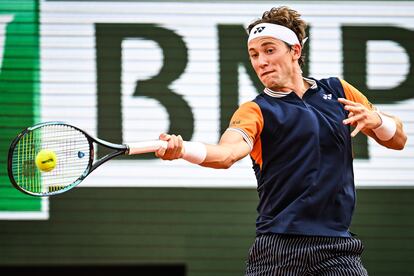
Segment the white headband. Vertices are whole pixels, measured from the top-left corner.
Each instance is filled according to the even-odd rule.
[[[260,23],[253,28],[249,34],[248,43],[253,39],[263,36],[269,36],[283,41],[289,44],[289,45],[293,45],[297,44],[301,45],[295,33],[290,29],[286,27],[279,25],[271,23]]]

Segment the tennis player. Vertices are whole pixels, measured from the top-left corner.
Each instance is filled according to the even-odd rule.
[[[301,66],[304,61],[302,50],[306,40],[305,33],[306,24],[298,12],[287,7],[277,7],[265,12],[262,17],[248,26],[248,52],[254,70],[265,87],[263,92],[254,99],[241,105],[235,112],[227,129],[216,146],[195,142],[183,142],[180,135],[161,134],[159,138],[168,142],[168,150],[160,150],[155,154],[166,161],[181,158],[202,166],[217,168],[228,168],[237,161],[250,154],[257,181],[257,190],[259,195],[258,212],[256,223],[256,239],[249,252],[245,275],[368,275],[361,261],[363,245],[349,230],[355,205],[355,192],[351,140],[359,131],[371,137],[381,145],[393,149],[400,150],[404,148],[407,139],[400,119],[377,110],[362,93],[344,80],[333,77],[319,80],[302,76]],[[351,133],[350,125],[355,127]]]

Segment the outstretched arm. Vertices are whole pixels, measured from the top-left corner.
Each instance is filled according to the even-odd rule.
[[[207,144],[195,143],[189,145],[183,141],[182,137],[178,135],[161,134],[159,139],[168,141],[168,145],[167,149],[161,149],[156,152],[156,156],[164,160],[172,160],[182,158],[187,159],[188,154],[194,154],[194,150],[198,154],[205,156],[199,165],[212,168],[228,168],[236,162],[249,154],[251,149],[243,138],[241,134],[235,131],[227,130],[222,136],[218,144],[214,145]],[[191,149],[192,153],[186,152],[186,148]]]

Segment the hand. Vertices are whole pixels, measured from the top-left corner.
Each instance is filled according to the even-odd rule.
[[[343,98],[338,98],[338,101],[344,105],[344,109],[350,111],[347,119],[343,120],[343,124],[349,124],[356,127],[351,134],[352,137],[355,137],[363,128],[370,129],[374,129],[378,127],[382,124],[382,120],[377,112],[370,110],[365,106],[359,103],[354,102]]]
[[[181,136],[179,135],[173,135],[162,133],[159,137],[160,140],[167,141],[168,145],[166,149],[165,148],[161,148],[156,152],[155,153],[156,156],[164,160],[172,160],[181,158],[183,154],[183,140]]]

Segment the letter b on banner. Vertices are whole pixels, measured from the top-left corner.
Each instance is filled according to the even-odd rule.
[[[162,67],[157,75],[147,80],[137,81],[133,97],[146,97],[157,100],[168,112],[170,127],[166,132],[180,134],[186,140],[191,140],[194,126],[193,114],[187,102],[178,94],[168,87],[174,80],[178,79],[185,69],[188,61],[187,48],[182,38],[173,31],[151,24],[114,24],[96,23],[97,77],[98,111],[98,137],[117,143],[123,143],[122,126],[123,122],[121,100],[122,45],[123,40],[129,38],[142,38],[156,42],[162,50],[164,57]],[[102,150],[98,153],[101,156],[106,153]],[[137,110],[137,114],[143,111]],[[154,155],[146,155],[147,158]]]

